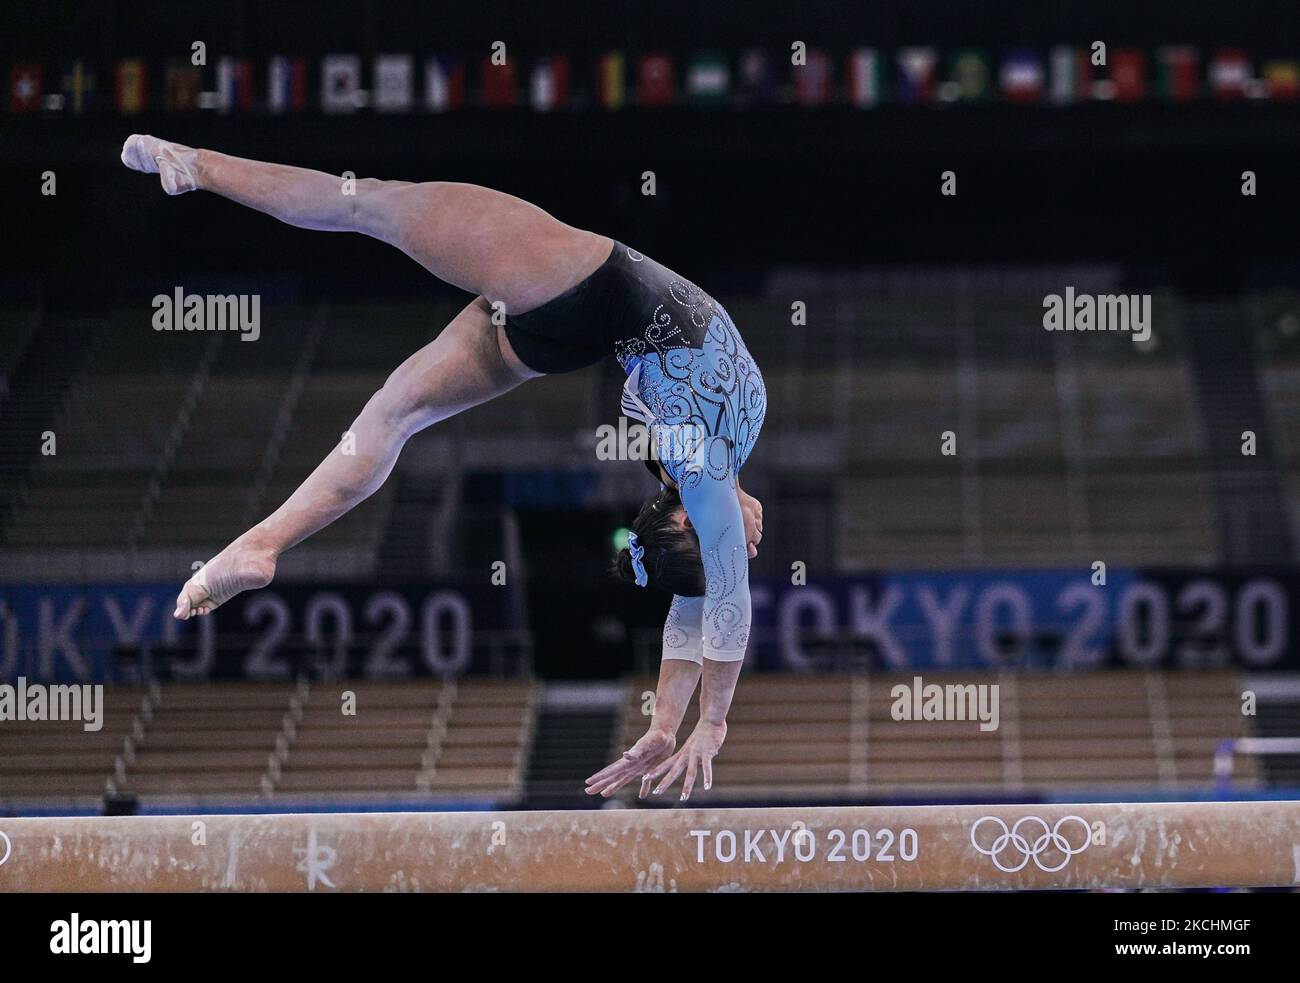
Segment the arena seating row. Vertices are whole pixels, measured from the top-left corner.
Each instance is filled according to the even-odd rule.
[[[1062,345],[1005,300],[982,300],[954,331],[950,306],[911,299],[848,303],[811,300],[809,323],[792,333],[783,304],[743,297],[729,307],[762,360],[774,411],[765,425],[776,454],[780,438],[831,448],[822,465],[838,476],[833,536],[841,568],[1069,564],[1103,555],[1115,562],[1201,563],[1213,559],[1206,490],[1185,374],[1175,353],[1136,354],[1127,338],[1075,335]],[[25,501],[3,533],[11,547],[168,549],[202,558],[284,499],[329,449],[392,368],[434,336],[458,305],[432,302],[329,309],[266,306],[261,339],[247,344],[233,336],[153,332],[138,311],[119,310],[70,396],[58,426],[58,455],[41,459]],[[444,442],[475,446],[474,465],[516,466],[521,437],[554,459],[583,463],[595,424],[613,415],[597,405],[607,386],[595,372],[534,382],[419,438],[444,468],[459,462]],[[393,501],[387,489],[285,560],[308,568],[308,552],[342,561],[358,574],[371,571]],[[761,473],[802,466],[760,453],[754,462]],[[958,435],[957,457],[939,455],[939,440],[947,429]]]
[[[248,344],[232,334],[155,333],[140,311],[117,310],[75,383],[55,425],[57,454],[39,458],[16,513],[0,533],[7,546],[45,560],[57,551],[120,553],[202,559],[282,502],[332,447],[392,370],[431,339],[459,308],[458,304],[432,303],[333,309],[264,305],[261,338]],[[421,447],[443,477],[463,456],[447,453],[444,442],[476,435],[489,452],[505,433],[516,447],[522,438],[542,447],[548,440],[589,461],[582,434],[594,432],[594,379],[573,377],[577,383],[545,379],[420,437],[402,464],[420,466]],[[311,576],[318,570],[365,575],[373,571],[392,505],[392,486],[385,486],[364,504],[285,558],[282,574]],[[34,320],[35,311],[8,310],[4,323]],[[3,350],[18,358],[17,331]],[[490,464],[505,463],[510,456],[503,447]]]
[[[438,684],[430,681],[398,683],[164,685],[159,688],[114,688],[106,690],[107,710],[102,731],[87,734],[79,723],[9,722],[0,729],[0,809],[31,806],[96,808],[105,794],[133,796],[144,806],[179,807],[277,805],[296,803],[514,801],[519,797],[532,724],[533,684],[522,680]],[[351,693],[354,712],[345,712],[345,693]]]
[[[537,686],[528,680],[454,682],[168,685],[158,688],[110,688],[104,729],[86,734],[78,724],[9,723],[0,728],[0,809],[96,808],[105,794],[134,795],[144,807],[186,808],[368,803],[522,802],[538,706]],[[911,685],[911,674],[805,676],[749,674],[741,679],[712,793],[697,791],[698,800],[769,802],[1117,795],[1199,795],[1212,791],[1214,750],[1223,739],[1252,735],[1251,721],[1240,713],[1241,680],[1232,672],[1106,673],[1064,676],[1047,674],[925,675],[926,683],[998,684],[998,729],[982,732],[977,721],[901,721],[890,716],[895,684]],[[647,727],[645,692],[655,685],[649,676],[625,679],[626,701],[610,756],[633,743]],[[1234,786],[1249,789],[1262,783],[1258,760],[1244,755],[1238,759]],[[678,738],[683,741],[697,719],[693,705]],[[344,714],[344,693],[354,693],[356,714]]]
[[[1206,467],[1192,393],[1178,347],[1176,302],[1157,295],[1155,319],[1164,327],[1153,345],[1138,346],[1125,334],[1051,334],[1042,330],[1038,307],[1000,295],[963,302],[950,298],[886,297],[866,300],[811,296],[805,329],[762,334],[781,368],[767,373],[772,402],[782,408],[766,422],[768,435],[781,435],[787,454],[817,446],[810,465],[826,467],[833,476],[833,563],[841,569],[1068,566],[1104,558],[1115,564],[1207,564],[1216,560]],[[749,325],[772,321],[771,304],[743,310]],[[955,436],[955,455],[940,454],[940,442],[948,431]]]
[[[894,685],[912,686],[913,674],[826,676],[748,675],[742,678],[729,719],[726,743],[715,763],[715,788],[699,798],[765,802],[890,798],[1017,797],[1091,795],[1101,792],[1192,794],[1213,790],[1213,758],[1218,741],[1248,734],[1249,724],[1240,711],[1241,685],[1233,673],[1102,673],[1064,677],[1032,674],[947,675],[925,672],[926,684],[999,684],[999,725],[996,731],[981,732],[978,722],[895,720],[891,715]],[[646,730],[644,691],[654,689],[653,677],[630,678],[618,748],[630,747]],[[1255,759],[1240,758],[1236,785],[1248,788],[1260,781]],[[693,704],[679,733],[679,747],[696,723],[698,710]]]
[[[1022,301],[994,294],[959,304],[949,298],[881,297],[849,300],[811,295],[807,323],[792,331],[785,302],[742,296],[727,305],[764,368],[772,407],[763,448],[749,468],[760,491],[764,476],[823,472],[836,489],[826,535],[842,569],[1070,565],[1102,557],[1119,564],[1201,565],[1217,561],[1207,468],[1189,375],[1179,349],[1177,301],[1157,295],[1160,330],[1152,346],[1137,347],[1126,334],[1048,334]],[[40,458],[19,506],[0,533],[8,547],[37,554],[42,548],[166,551],[202,558],[285,498],[334,443],[391,370],[433,337],[460,305],[444,301],[334,307],[265,306],[262,338],[249,344],[229,335],[153,332],[139,310],[117,309],[69,394],[57,424],[58,454]],[[606,369],[541,380],[419,436],[403,468],[519,467],[521,445],[540,460],[587,466],[595,425],[611,420],[616,392]],[[285,560],[292,567],[370,572],[393,509],[392,489],[388,488]],[[1285,347],[1260,364],[1278,449],[1300,517],[1300,358]],[[39,313],[34,307],[5,307],[0,376],[16,361]],[[1267,298],[1250,325],[1262,337],[1282,337],[1288,316],[1300,328],[1292,298]],[[945,430],[958,438],[955,457],[938,453]]]

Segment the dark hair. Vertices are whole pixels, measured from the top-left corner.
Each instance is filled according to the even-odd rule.
[[[632,524],[632,531],[645,551],[642,561],[648,575],[648,586],[672,594],[687,596],[702,596],[705,592],[705,579],[698,538],[693,529],[683,527],[676,513],[683,507],[676,488],[665,488],[645,502]],[[616,555],[613,571],[615,576],[629,583],[635,583],[636,577],[629,548],[624,548]]]

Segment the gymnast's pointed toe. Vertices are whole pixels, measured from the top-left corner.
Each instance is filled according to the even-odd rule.
[[[188,147],[162,140],[149,135],[133,134],[125,141],[121,154],[122,163],[129,168],[144,173],[158,173],[164,193],[175,196],[196,189],[198,184],[195,166],[195,151]]]
[[[159,169],[156,159],[162,142],[155,137],[141,134],[132,134],[125,140],[121,153],[121,160],[126,167],[144,173],[158,173]]]

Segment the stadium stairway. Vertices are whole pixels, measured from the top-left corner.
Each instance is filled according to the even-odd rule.
[[[442,485],[424,475],[404,472],[398,467],[391,479],[394,483],[393,502],[378,550],[378,566],[389,579],[418,579],[429,576],[431,550],[430,535],[431,523],[440,503]]]
[[[19,497],[33,463],[41,451],[41,433],[50,428],[68,387],[83,363],[103,325],[102,320],[90,316],[72,315],[59,317],[47,317],[40,330],[36,331],[10,377],[7,391],[0,399],[0,434],[0,524],[2,528]]]
[[[585,779],[608,764],[620,727],[623,708],[623,687],[596,684],[592,685],[549,685],[543,692],[524,784],[524,799],[529,808],[598,808],[606,801],[583,794]]]
[[[1197,405],[1206,442],[1220,544],[1220,560],[1230,565],[1291,563],[1294,544],[1284,483],[1250,332],[1242,325],[1239,330],[1225,330],[1225,325],[1242,323],[1245,315],[1233,305],[1208,303],[1187,306],[1184,327],[1189,344],[1189,370],[1194,381]],[[1256,442],[1254,455],[1243,454],[1243,431],[1253,431]]]

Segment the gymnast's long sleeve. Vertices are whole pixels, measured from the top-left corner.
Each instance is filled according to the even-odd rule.
[[[751,620],[751,600],[748,582],[748,561],[743,518],[737,495],[733,471],[728,467],[716,469],[705,466],[697,470],[679,485],[681,498],[699,540],[706,584],[700,617],[702,658],[718,661],[741,661],[745,655]],[[715,451],[724,442],[716,438]]]
[[[703,615],[705,598],[701,596],[691,596],[674,595],[664,626],[663,637],[662,660],[677,660],[690,661],[700,666],[703,662]]]

